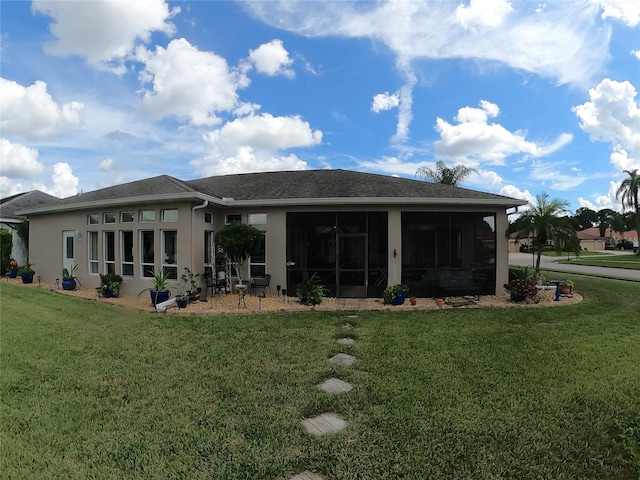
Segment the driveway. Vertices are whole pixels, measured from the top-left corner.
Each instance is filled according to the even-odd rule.
[[[616,268],[589,266],[557,263],[558,257],[550,257],[543,255],[541,258],[541,268],[546,269],[565,272],[592,275],[606,276],[622,278],[640,280],[640,270],[636,270]],[[517,252],[513,253],[509,253],[509,264],[521,266],[535,266],[535,257],[530,253],[522,253]],[[607,251],[602,254],[623,254],[629,252],[619,252]]]

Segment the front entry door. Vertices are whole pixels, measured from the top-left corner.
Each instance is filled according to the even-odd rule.
[[[367,280],[368,276],[367,271],[367,234],[338,234],[338,240],[337,263],[337,297],[358,298],[366,298],[367,292]]]
[[[75,263],[75,231],[63,231],[63,268],[72,268]]]

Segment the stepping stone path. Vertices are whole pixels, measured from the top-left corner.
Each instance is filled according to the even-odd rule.
[[[320,474],[314,473],[307,471],[305,471],[295,476],[290,478],[290,480],[325,480],[324,476]]]
[[[332,363],[339,364],[345,366],[350,366],[357,360],[356,357],[348,354],[343,353],[339,353],[330,358],[328,361]]]
[[[352,385],[349,383],[336,378],[330,378],[321,384],[317,385],[318,388],[328,393],[341,393],[350,391],[352,389]]]
[[[317,436],[341,431],[347,426],[347,422],[337,414],[333,413],[325,413],[315,417],[303,419],[302,423],[309,434]],[[342,380],[335,378],[331,378],[316,387],[328,393],[334,394],[348,392],[353,388],[351,384]],[[354,356],[343,353],[339,353],[329,359],[329,362],[345,366],[350,366],[358,359]],[[303,471],[288,480],[323,480],[326,478],[322,475],[308,471]],[[337,340],[337,343],[344,345],[350,345],[355,343],[355,339],[343,337]],[[346,323],[342,325],[342,330],[351,330],[355,327],[348,323]],[[348,315],[348,318],[357,318],[357,315]]]
[[[346,421],[337,415],[332,413],[326,413],[315,417],[302,420],[307,432],[313,435],[320,435],[337,432],[345,428],[347,423]]]

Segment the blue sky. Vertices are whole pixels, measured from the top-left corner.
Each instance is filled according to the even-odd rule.
[[[410,1],[178,1],[149,0],[63,1],[3,1],[1,5],[1,148],[0,195],[5,196],[36,188],[61,197],[163,173],[186,180],[220,174],[276,170],[340,168],[415,178],[416,169],[439,161],[476,168],[464,187],[530,200],[542,192],[570,202],[572,211],[580,207],[621,209],[614,193],[626,170],[640,167],[640,4],[637,0],[527,1],[508,0]]]

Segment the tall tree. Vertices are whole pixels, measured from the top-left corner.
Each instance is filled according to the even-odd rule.
[[[598,219],[597,213],[593,210],[586,207],[581,207],[576,210],[575,214],[572,218],[577,231],[585,230],[585,229],[594,227],[597,223]]]
[[[598,220],[598,224],[600,236],[606,237],[606,230],[612,227],[613,219],[616,212],[610,209],[606,208],[600,210],[597,212]]]
[[[636,222],[635,228],[638,238],[639,243],[640,241],[640,177],[638,174],[638,168],[630,171],[626,170],[623,171],[629,176],[623,180],[616,192],[616,198],[621,198],[623,209],[628,208],[635,212]],[[635,254],[640,255],[640,248],[638,248]]]
[[[455,186],[466,179],[473,173],[478,174],[477,170],[461,165],[456,165],[452,167],[447,166],[443,161],[437,161],[435,170],[425,166],[418,168],[415,174],[429,180],[439,183]]]
[[[529,209],[521,216],[508,226],[507,235],[517,232],[517,238],[534,237],[534,250],[537,255],[535,268],[536,274],[539,274],[542,250],[547,244],[548,240],[559,242],[564,239],[571,238],[575,233],[575,228],[566,213],[570,202],[557,199],[550,200],[547,193],[537,195],[535,204],[529,203]]]

